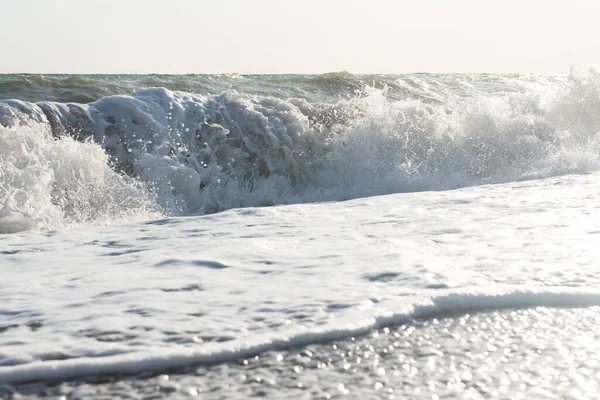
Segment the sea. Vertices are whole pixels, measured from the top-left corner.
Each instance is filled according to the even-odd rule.
[[[597,399],[600,395],[600,70],[576,68],[565,74],[453,74],[355,75],[344,71],[317,75],[0,75],[0,252],[0,398],[13,399],[251,399]]]

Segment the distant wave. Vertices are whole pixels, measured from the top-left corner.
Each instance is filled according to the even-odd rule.
[[[309,77],[264,77],[256,95],[229,89],[214,96],[157,88],[141,89],[130,95],[105,96],[89,104],[0,100],[0,232],[50,228],[72,223],[99,223],[126,218],[211,213],[236,207],[333,200],[419,190],[441,190],[480,184],[507,182],[597,169],[600,159],[600,76],[592,71],[550,82],[543,77],[479,76],[446,77],[419,75],[404,77],[385,77],[395,88],[368,86],[368,78],[340,73]],[[280,94],[276,82],[297,86],[302,79],[318,93],[306,97]],[[87,77],[63,77],[66,85],[76,90],[78,84],[88,84]],[[357,85],[332,89],[331,82],[355,82]],[[217,80],[240,80],[240,76],[213,76]],[[177,79],[172,77],[143,76],[141,80]],[[32,75],[29,79],[40,81],[46,78]]]

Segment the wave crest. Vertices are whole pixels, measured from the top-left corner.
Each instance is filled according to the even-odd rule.
[[[210,213],[230,208],[298,202],[337,200],[407,191],[450,189],[465,186],[535,178],[598,168],[600,119],[597,112],[600,105],[600,76],[596,71],[574,73],[563,83],[534,87],[530,90],[498,95],[475,88],[469,97],[441,95],[447,88],[438,93],[443,100],[428,101],[421,98],[391,99],[385,89],[368,89],[361,96],[326,103],[244,94],[231,90],[215,96],[204,96],[158,88],[140,90],[129,96],[108,96],[89,104],[43,102],[31,103],[13,100],[0,102],[0,124],[4,126],[0,140],[11,140],[0,166],[6,172],[11,160],[27,157],[18,153],[19,142],[35,141],[36,154],[45,160],[44,169],[56,158],[52,171],[66,162],[73,171],[96,159],[92,169],[110,177],[97,180],[98,192],[109,193],[123,183],[128,198],[144,204],[151,197],[166,214]],[[46,197],[50,186],[54,197],[44,215],[67,214],[72,208],[59,204],[74,204],[73,193],[89,179],[71,181],[68,201],[60,190],[65,185],[55,174],[51,179],[43,177],[24,179],[20,189],[39,186]],[[5,178],[0,204],[7,208],[11,183]],[[56,149],[72,146],[69,154],[56,154]],[[40,123],[53,133],[40,134]],[[79,212],[78,221],[94,219]],[[107,156],[113,169],[108,169]],[[79,152],[87,156],[74,157]]]

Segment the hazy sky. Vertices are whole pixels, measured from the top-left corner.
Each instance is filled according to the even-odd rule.
[[[345,70],[357,73],[382,72],[568,72],[570,66],[600,65],[600,0],[262,0],[0,0],[0,72],[79,73],[206,73],[230,72],[251,73],[316,73]]]

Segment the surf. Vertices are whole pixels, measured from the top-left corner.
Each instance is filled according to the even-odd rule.
[[[46,229],[74,223],[103,223],[121,218],[133,209],[145,210],[138,215],[174,216],[208,214],[233,208],[341,200],[385,194],[427,190],[444,190],[483,184],[500,183],[597,170],[600,122],[596,111],[600,105],[600,80],[594,71],[569,76],[549,84],[546,78],[466,76],[462,77],[424,76],[380,77],[391,86],[367,85],[369,78],[343,73],[307,78],[278,77],[289,85],[305,85],[331,90],[333,82],[337,94],[301,97],[246,93],[233,89],[212,95],[157,88],[140,89],[129,95],[110,95],[88,103],[11,100],[0,101],[0,123],[6,151],[0,157],[0,211],[4,233],[28,229]],[[105,211],[85,199],[91,189],[78,191],[86,181],[104,195]],[[103,171],[103,178],[80,179],[63,169],[66,165],[70,171]],[[15,163],[14,154],[25,155],[34,152],[38,161]],[[90,83],[83,78],[66,79],[67,84]],[[244,77],[219,76],[214,79],[245,81]],[[340,89],[348,80],[361,85],[358,93],[355,85]],[[46,172],[37,174],[31,172],[33,163]],[[462,86],[462,90],[450,91],[450,84]],[[73,150],[56,154],[56,149],[69,147]],[[29,176],[17,182],[12,176]],[[264,77],[266,83],[276,78]]]

